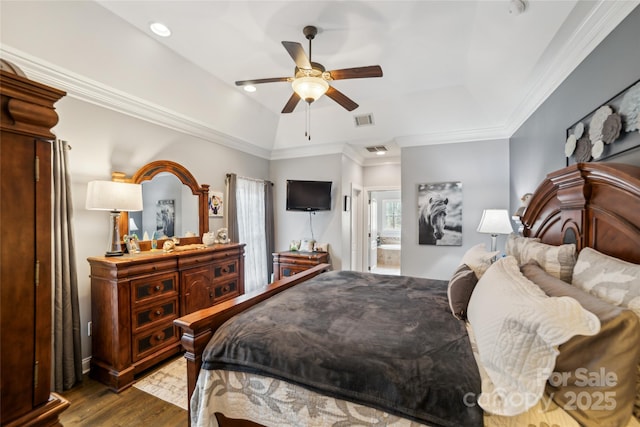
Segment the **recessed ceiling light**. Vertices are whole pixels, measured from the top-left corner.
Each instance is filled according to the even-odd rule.
[[[381,156],[386,154],[386,151],[378,151],[377,150],[376,155]]]
[[[246,85],[245,87],[244,85],[244,90],[251,93],[256,91],[256,87],[251,85]]]
[[[165,25],[159,22],[154,22],[150,24],[150,28],[152,32],[159,36],[164,37],[168,37],[172,34],[171,33],[170,29]]]

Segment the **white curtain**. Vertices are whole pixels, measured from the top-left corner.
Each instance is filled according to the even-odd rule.
[[[245,249],[245,292],[250,292],[264,287],[269,283],[267,260],[265,256],[266,250],[265,213],[265,181],[241,177],[237,177],[236,197],[238,230],[239,242],[246,244]]]

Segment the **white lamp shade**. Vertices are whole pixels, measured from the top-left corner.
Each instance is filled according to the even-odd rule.
[[[513,232],[511,221],[510,222],[508,211],[505,209],[484,209],[481,220],[479,225],[477,231],[481,233],[485,233],[494,235],[503,234],[509,234]]]
[[[329,87],[329,84],[323,79],[319,77],[313,77],[309,76],[307,77],[300,77],[295,79],[292,83],[292,88],[300,97],[300,98],[309,103],[313,102],[325,94]]]
[[[91,210],[130,211],[139,211],[143,209],[142,186],[137,184],[109,181],[92,181],[88,183],[86,203],[86,209]]]

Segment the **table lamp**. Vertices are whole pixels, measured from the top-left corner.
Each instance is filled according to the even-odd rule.
[[[484,209],[481,220],[479,225],[477,231],[481,233],[491,234],[491,250],[492,252],[496,251],[497,241],[497,236],[500,234],[509,234],[513,232],[511,221],[510,222],[508,211],[505,209]]]
[[[142,190],[142,186],[138,184],[110,181],[92,181],[88,183],[86,203],[86,209],[91,210],[106,210],[110,211],[110,222],[109,247],[104,256],[119,256],[123,255],[122,245],[120,241],[119,226],[120,211],[139,211],[143,209]]]

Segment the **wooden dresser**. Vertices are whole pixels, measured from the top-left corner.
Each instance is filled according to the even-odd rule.
[[[118,392],[132,385],[136,374],[181,351],[179,331],[173,324],[174,319],[200,309],[211,306],[244,293],[244,244],[226,244],[198,249],[182,250],[166,253],[160,251],[146,252],[118,257],[88,257],[91,269],[92,343],[91,376]]]
[[[62,91],[41,84],[5,69],[12,69],[12,65],[3,61],[0,73],[1,112],[0,119],[0,179],[1,189],[0,228],[1,232],[0,283],[0,425],[7,427],[28,425],[47,426],[59,426],[59,414],[69,406],[69,401],[51,392],[52,360],[52,179],[52,140],[56,137],[50,130],[59,120],[53,105],[66,94]]]
[[[313,252],[291,251],[273,253],[273,261],[274,281],[300,272],[322,263],[329,263],[329,252]]]

